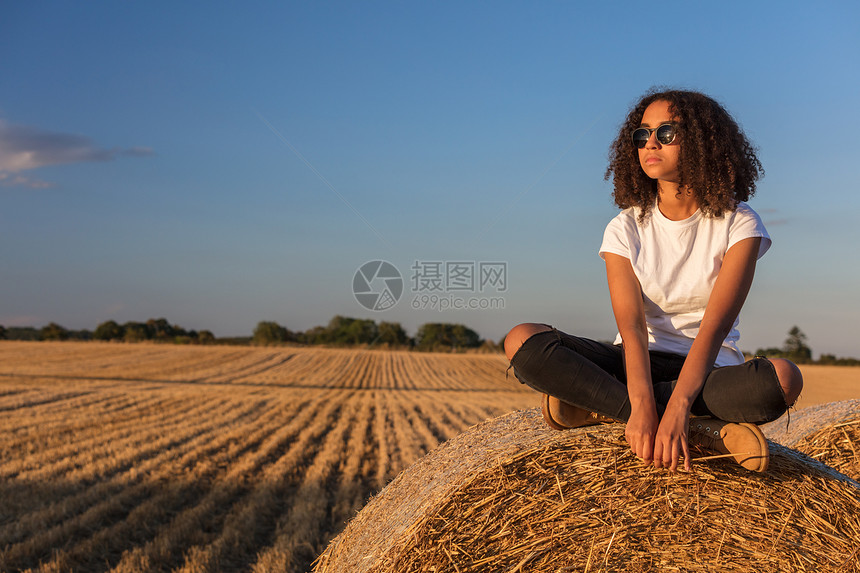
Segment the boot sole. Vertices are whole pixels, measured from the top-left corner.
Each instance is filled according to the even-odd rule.
[[[749,423],[739,423],[739,425],[749,428],[759,441],[760,451],[765,452],[765,455],[757,458],[751,458],[758,460],[759,464],[756,468],[751,468],[744,466],[747,469],[757,472],[762,473],[766,471],[769,464],[769,449],[767,441],[763,434],[757,425]]]
[[[568,426],[562,425],[555,420],[552,416],[549,403],[550,396],[547,394],[543,394],[542,401],[542,415],[547,425],[554,430],[563,430],[572,429]]]
[[[593,414],[582,408],[570,405],[560,401],[560,408],[568,407],[574,411],[576,417],[574,423],[564,423],[554,418],[552,414],[552,409],[550,404],[550,400],[558,400],[547,394],[543,394],[542,401],[542,412],[544,420],[550,428],[557,430],[566,430],[575,428],[615,422],[616,421],[605,416]]]

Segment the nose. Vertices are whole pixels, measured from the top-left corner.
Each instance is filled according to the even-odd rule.
[[[657,139],[656,130],[655,130],[650,133],[648,140],[646,141],[645,148],[648,149],[657,149],[661,148],[661,145]]]

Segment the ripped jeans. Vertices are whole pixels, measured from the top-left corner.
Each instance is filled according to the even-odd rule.
[[[515,376],[523,383],[540,392],[551,395],[567,403],[625,422],[629,419],[631,407],[627,389],[622,347],[573,336],[554,329],[530,336],[516,352],[511,361]],[[709,374],[691,409],[691,414],[709,416],[731,422],[765,423],[779,418],[787,409],[784,395],[772,363],[765,358],[756,358],[739,365],[716,367]],[[659,351],[650,351],[651,374],[658,414],[662,417],[685,360],[685,356]]]

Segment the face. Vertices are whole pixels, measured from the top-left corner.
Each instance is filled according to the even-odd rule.
[[[678,135],[672,143],[665,145],[660,143],[657,139],[656,132],[652,132],[647,142],[643,148],[637,149],[640,163],[643,170],[650,178],[672,183],[677,183],[679,179],[679,162],[680,152],[679,139]],[[659,100],[652,103],[645,109],[640,126],[653,129],[663,124],[677,121],[671,114],[669,110],[669,101]]]

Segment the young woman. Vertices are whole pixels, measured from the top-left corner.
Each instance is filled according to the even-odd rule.
[[[626,439],[633,452],[647,464],[676,471],[680,457],[690,470],[689,442],[728,454],[749,470],[765,471],[769,460],[767,442],[756,425],[776,419],[797,399],[803,384],[799,369],[788,360],[759,358],[746,362],[738,347],[738,316],[752,283],[756,262],[770,247],[770,239],[758,215],[745,203],[754,192],[761,168],[754,149],[732,117],[714,100],[698,92],[672,90],[649,93],[632,109],[611,148],[606,177],[613,179],[615,202],[623,211],[608,224],[599,253],[605,262],[611,302],[619,334],[612,345],[570,335],[545,324],[526,323],[514,327],[506,337],[505,350],[519,380],[544,393],[543,414],[550,427],[564,429],[610,419],[626,422]]]

